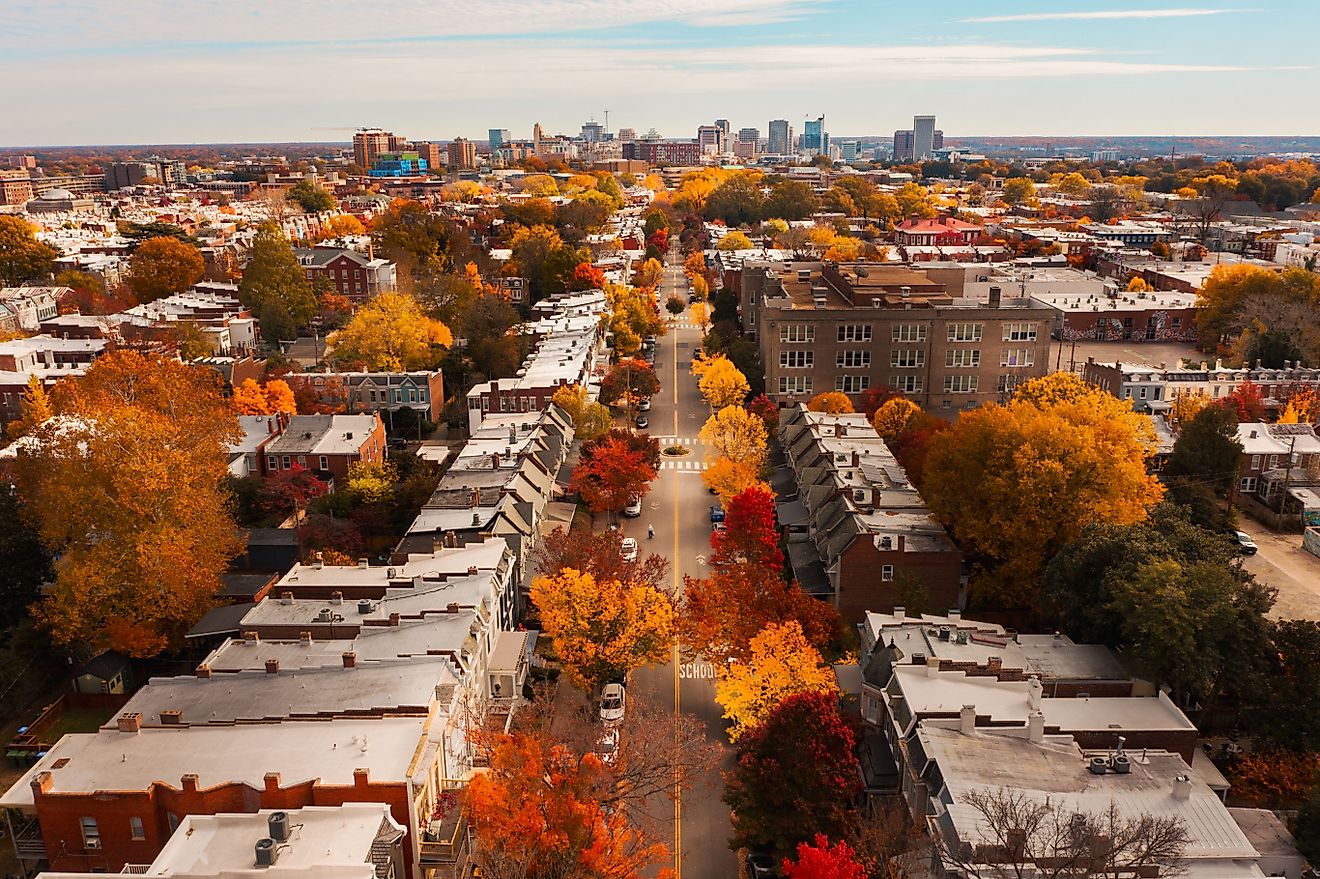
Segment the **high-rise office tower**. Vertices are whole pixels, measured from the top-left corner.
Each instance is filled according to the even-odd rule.
[[[914,132],[909,128],[908,130],[895,130],[893,138],[893,159],[896,161],[905,161],[913,159]]]
[[[539,156],[541,152],[543,136],[543,129],[540,123],[538,122],[534,124],[532,137],[533,145],[533,152]]]
[[[770,120],[768,127],[768,133],[767,152],[772,155],[783,155],[790,152],[793,138],[791,126],[787,119]]]
[[[635,141],[637,137],[635,129],[631,128],[620,128],[617,133],[617,140],[624,143]]]
[[[726,144],[730,138],[731,128],[729,120],[725,119],[716,119],[714,125],[721,129]]]
[[[825,130],[825,118],[823,114],[815,120],[809,120],[804,123],[804,128],[801,147],[803,152],[813,155],[829,155],[829,139],[828,134]]]
[[[929,158],[935,148],[934,139],[936,116],[915,116],[913,128],[913,157],[917,159]]]
[[[499,150],[503,145],[511,140],[510,134],[507,129],[495,129],[493,128],[488,130],[488,138],[491,152],[493,153]]]
[[[844,140],[838,142],[841,159],[845,162],[851,163],[857,160],[861,153],[861,141],[857,140]]]
[[[595,143],[603,140],[604,128],[602,124],[593,120],[582,124],[581,129],[581,138],[589,143]]]
[[[759,142],[759,129],[750,127],[746,127],[739,130],[738,137],[741,142]]]
[[[450,170],[471,170],[476,168],[476,154],[475,145],[464,138],[458,137],[448,145],[448,163]]]
[[[722,154],[728,151],[724,131],[717,125],[702,125],[697,128],[697,143],[702,154]]]

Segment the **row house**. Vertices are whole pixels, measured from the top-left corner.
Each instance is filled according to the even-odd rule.
[[[81,375],[90,364],[106,350],[106,342],[102,339],[67,339],[44,334],[0,342],[0,421],[7,422],[20,416],[22,399],[27,391],[31,377],[36,376],[48,392],[61,378]]]
[[[897,225],[894,231],[894,240],[899,247],[917,246],[963,246],[970,245],[976,240],[984,235],[984,227],[950,217],[943,217],[934,219],[908,219]]]
[[[151,860],[187,816],[360,803],[384,803],[399,831],[401,875],[414,879],[456,879],[468,869],[466,815],[451,802],[481,760],[468,741],[472,724],[508,723],[527,678],[531,635],[510,630],[507,597],[514,589],[510,548],[501,540],[411,557],[395,567],[299,565],[243,617],[241,638],[224,641],[188,676],[153,679],[98,733],[66,736],[2,800],[27,818],[20,836],[56,869],[86,866],[88,827],[94,825],[98,866],[110,871]]]
[[[58,304],[61,298],[72,291],[69,287],[53,287],[29,286],[0,288],[0,304],[11,314],[17,330],[28,331],[38,330],[43,322],[58,314]]]
[[[351,465],[357,462],[376,464],[385,460],[386,444],[384,425],[377,412],[367,415],[303,415],[239,416],[243,437],[229,447],[230,473],[236,476],[258,475],[266,478],[296,468],[311,471],[324,480],[341,483],[347,480]]]
[[[431,371],[397,372],[322,372],[285,377],[294,385],[306,390],[320,405],[353,413],[372,412],[384,413],[387,419],[402,408],[414,410],[430,421],[439,421],[445,404],[443,377],[441,371]]]
[[[532,574],[526,559],[552,525],[549,513],[550,503],[559,496],[559,476],[574,438],[572,418],[557,405],[549,405],[543,412],[490,417],[461,449],[397,547],[396,553],[425,551],[434,546],[450,546],[493,536],[504,539],[512,549],[524,593],[519,598],[519,611],[525,602],[525,590]]]
[[[474,434],[489,415],[540,412],[548,407],[555,392],[565,385],[576,384],[586,387],[592,383],[601,333],[598,320],[594,318],[562,318],[555,320],[543,320],[537,324],[547,334],[540,337],[535,349],[524,361],[513,377],[488,381],[473,386],[466,396],[469,432]]]
[[[1164,363],[1152,365],[1117,362],[1100,362],[1089,356],[1081,371],[1086,382],[1123,400],[1130,400],[1136,411],[1157,414],[1169,411],[1178,396],[1203,393],[1213,400],[1228,398],[1242,383],[1252,383],[1260,389],[1267,409],[1276,411],[1282,408],[1288,398],[1299,391],[1320,389],[1320,370],[1286,361],[1284,367],[1276,369],[1261,368],[1258,360],[1254,367],[1243,364],[1239,367],[1228,366],[1218,359],[1212,364],[1203,361],[1198,366],[1170,368]]]
[[[780,439],[788,467],[773,482],[780,499],[778,519],[787,532],[788,555],[799,584],[831,602],[849,624],[859,622],[866,611],[903,605],[903,592],[919,584],[935,606],[959,607],[963,556],[930,512],[887,446],[862,414],[831,415],[809,411],[801,404],[781,412]]]
[[[375,257],[371,252],[365,255],[350,249],[318,246],[311,248],[295,248],[294,252],[309,281],[325,278],[331,282],[337,293],[354,303],[361,303],[381,293],[394,290],[397,286],[397,266],[391,261]]]
[[[1268,506],[1277,508],[1284,493],[1294,489],[1311,488],[1320,484],[1320,439],[1310,424],[1256,423],[1240,423],[1237,427],[1237,438],[1242,450],[1238,473],[1238,491],[1240,495],[1250,495]]]

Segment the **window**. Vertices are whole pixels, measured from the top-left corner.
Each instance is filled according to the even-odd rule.
[[[862,324],[860,325],[840,325],[837,330],[837,341],[842,342],[868,342],[872,340],[872,327],[868,324]]]
[[[1028,348],[1008,348],[1001,351],[1001,367],[1030,367],[1034,366],[1034,349]]]
[[[836,377],[835,390],[845,393],[859,393],[869,388],[869,376],[863,375],[858,376],[852,375],[842,375]]]
[[[133,840],[145,840],[145,835],[142,818],[135,816],[130,816],[130,835]]]
[[[1255,470],[1259,470],[1261,463],[1261,455],[1256,454],[1251,456],[1250,469]]]
[[[884,582],[892,582],[894,578],[894,565],[882,565],[881,576],[881,580]]]
[[[1176,330],[1181,328],[1182,318],[1176,316],[1171,318],[1171,327]]]
[[[1255,491],[1257,481],[1255,477],[1243,477],[1240,481],[1240,493],[1251,493]]]
[[[328,456],[322,455],[319,458],[319,469],[322,471],[329,471],[328,462]]]
[[[179,818],[174,812],[167,812],[167,820],[169,831],[171,834],[179,827]]]
[[[1036,341],[1038,324],[1034,322],[1016,322],[1003,324],[1003,341]]]
[[[298,459],[298,467],[305,469],[306,467],[306,455],[299,455],[297,461]]]
[[[1273,454],[1269,456],[1269,469],[1275,469],[1278,465],[1278,455]]]
[[[779,357],[779,364],[780,368],[810,368],[814,366],[814,351],[781,351]]]
[[[292,463],[291,456],[286,456],[281,457],[281,463],[282,469],[286,470],[291,469]]]
[[[972,368],[979,367],[981,358],[980,349],[946,349],[945,366],[953,368]]]
[[[925,349],[893,349],[891,353],[891,367],[898,368],[915,368],[925,366]]]
[[[892,342],[925,342],[927,338],[927,324],[894,324],[892,330]]]
[[[813,378],[809,376],[781,376],[779,380],[779,394],[784,395],[811,394],[813,390]]]
[[[1148,388],[1144,386],[1139,389],[1139,399],[1144,400],[1147,398]]]
[[[871,364],[871,352],[868,350],[844,350],[837,352],[836,358],[836,366],[840,368],[848,368],[869,367]]]
[[[1021,381],[1025,381],[1025,377],[1011,374],[1005,374],[998,377],[997,386],[997,390],[1001,393],[1012,393]]]
[[[959,342],[981,342],[983,331],[983,324],[977,323],[953,323],[948,325],[947,340]]]
[[[99,833],[99,828],[96,818],[84,817],[80,819],[80,827],[82,836],[83,846],[86,849],[101,849],[101,839]]]
[[[978,389],[978,377],[974,375],[951,375],[944,378],[944,393],[976,393]]]
[[[890,386],[906,394],[919,393],[923,390],[923,380],[921,376],[915,375],[895,375],[890,377]]]
[[[807,343],[814,342],[815,324],[783,324],[780,328],[780,343]]]
[[[278,460],[276,456],[267,456],[267,466],[269,470],[274,471],[279,470],[278,464]]]

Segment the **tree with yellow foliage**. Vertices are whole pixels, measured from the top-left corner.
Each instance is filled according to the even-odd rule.
[[[697,325],[704,332],[707,324],[709,323],[709,309],[706,303],[700,301],[692,304],[689,308],[689,314],[691,322]]]
[[[524,177],[521,184],[522,192],[534,197],[545,197],[559,194],[559,188],[553,177],[545,174],[532,174]]]
[[[19,418],[9,423],[7,432],[10,439],[15,440],[32,433],[53,416],[49,396],[40,377],[32,373],[28,379],[27,386],[20,401],[20,411]]]
[[[922,411],[918,404],[904,397],[896,397],[885,402],[876,411],[871,422],[878,435],[890,446],[894,446],[913,418]]]
[[[1055,189],[1059,194],[1072,198],[1084,198],[1090,194],[1091,183],[1077,171],[1062,175],[1058,175],[1058,179],[1052,181]]]
[[[725,457],[717,457],[702,474],[702,479],[707,488],[715,492],[722,502],[726,502],[752,486],[761,485],[758,469],[751,464],[743,461],[735,461]]]
[[[726,234],[716,243],[715,248],[721,251],[735,251],[751,249],[755,246],[748,236],[744,233],[740,231],[734,230]]]
[[[221,575],[242,545],[228,510],[229,497],[222,484],[227,474],[227,446],[241,436],[233,408],[221,392],[221,379],[216,371],[122,348],[100,357],[82,376],[65,378],[52,392],[49,404],[54,415],[30,433],[30,445],[20,450],[13,466],[26,510],[39,511],[40,521],[33,523],[43,542],[56,553],[55,581],[34,610],[34,617],[57,644],[96,652],[110,647],[136,657],[154,656],[170,645],[181,646],[184,634],[213,606]]]
[[[1145,468],[1156,443],[1149,417],[1132,411],[1130,404],[1080,382],[1074,375],[1029,381],[1008,405],[989,405],[961,414],[953,427],[930,438],[924,472],[923,494],[936,517],[951,529],[960,546],[975,560],[974,600],[1015,607],[1035,607],[1044,564],[1087,529],[1106,524],[1123,525],[1141,522],[1163,495],[1163,487]]]
[[[366,235],[366,228],[357,217],[350,214],[340,214],[332,217],[325,223],[321,225],[320,239],[330,239],[348,236]]]
[[[1169,421],[1174,424],[1183,424],[1189,422],[1201,411],[1214,401],[1204,390],[1194,390],[1177,392],[1170,402]]]
[[[655,288],[663,277],[663,266],[657,259],[651,258],[644,261],[637,273],[636,286],[644,288]]]
[[[692,363],[691,372],[699,377],[699,389],[703,397],[712,408],[718,410],[728,406],[740,406],[750,392],[750,385],[745,377],[724,354],[711,357],[699,357]]]
[[[751,640],[749,658],[745,661],[735,660],[722,669],[716,684],[716,700],[724,709],[724,718],[733,722],[728,735],[735,743],[747,730],[760,724],[785,698],[800,693],[836,693],[837,689],[832,669],[824,663],[822,656],[806,639],[799,623],[794,620],[779,624],[772,623]]]
[[[576,438],[582,441],[589,441],[604,435],[611,427],[612,419],[607,407],[590,399],[586,389],[574,382],[556,389],[550,400],[565,410],[573,420]]]
[[[333,347],[333,359],[340,364],[364,367],[371,370],[399,371],[431,368],[442,354],[438,349],[452,347],[453,335],[445,324],[426,315],[412,295],[396,292],[383,292],[361,307],[346,326],[329,337],[328,341]]]
[[[553,641],[556,652],[570,680],[583,690],[596,693],[602,684],[647,664],[666,660],[673,646],[674,610],[670,596],[646,584],[625,584],[615,580],[599,582],[590,574],[567,568],[554,575],[534,578],[530,595],[540,612],[542,629]]]
[[[1303,388],[1288,396],[1284,410],[1278,418],[1278,423],[1301,424],[1313,424],[1320,419],[1320,396],[1314,388]]]
[[[257,383],[254,379],[248,378],[234,389],[232,402],[239,415],[270,415],[278,413],[296,414],[296,403],[292,389],[285,381],[276,379],[268,382],[263,386]]]
[[[673,196],[673,204],[679,209],[698,214],[703,214],[712,193],[726,180],[731,176],[731,172],[719,168],[711,167],[685,174]]]
[[[836,391],[830,391],[818,394],[812,397],[807,404],[808,411],[817,412],[833,415],[853,413],[855,410],[850,400],[846,394]]]
[[[1025,205],[1030,206],[1039,204],[1036,194],[1036,189],[1032,180],[1027,177],[1010,177],[1004,181],[1001,196],[1005,203],[1011,206]]]
[[[1149,283],[1147,283],[1143,277],[1139,275],[1134,275],[1124,289],[1128,292],[1151,292],[1153,289]]]
[[[707,462],[714,465],[720,457],[739,463],[758,471],[764,465],[767,454],[767,433],[764,421],[739,405],[730,405],[720,409],[711,416],[699,431],[699,441],[708,448]]]
[[[918,218],[934,218],[938,212],[932,202],[930,194],[927,189],[913,182],[908,182],[893,195],[900,216],[907,219]]]

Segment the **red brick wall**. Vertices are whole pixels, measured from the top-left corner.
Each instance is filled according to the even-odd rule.
[[[894,565],[896,577],[900,571],[907,570],[917,575],[925,587],[927,595],[926,612],[941,613],[957,606],[962,559],[960,552],[917,552],[877,549],[869,536],[862,535],[843,554],[840,566],[838,608],[846,624],[861,622],[866,611],[890,613],[894,606],[908,604],[896,591],[894,582],[882,582],[882,566]]]

